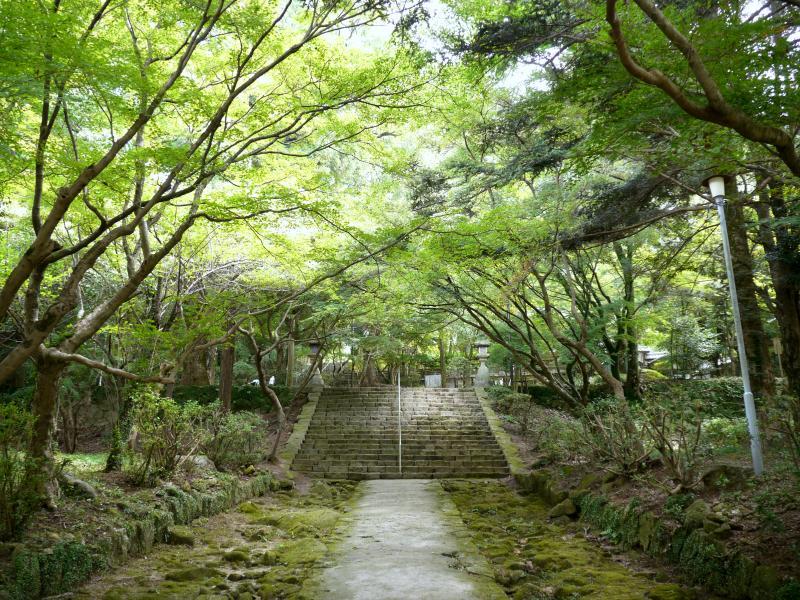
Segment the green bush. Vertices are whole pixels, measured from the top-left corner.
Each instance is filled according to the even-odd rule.
[[[254,413],[245,411],[225,414],[220,413],[217,405],[207,416],[204,423],[205,435],[200,445],[201,451],[212,460],[219,470],[231,470],[239,467],[258,462],[266,456],[267,444],[266,423],[260,416]]]
[[[272,408],[272,403],[270,399],[265,397],[258,386],[249,385],[234,386],[232,392],[231,407],[233,411],[245,410],[250,411],[269,412]],[[204,406],[217,402],[219,398],[218,387],[209,385],[201,386],[175,385],[172,397],[180,404],[192,401]],[[271,386],[285,406],[289,401],[293,393],[286,386],[280,385]]]
[[[512,408],[516,405],[518,410],[521,406],[527,408],[532,402],[530,395],[518,393],[509,388],[502,386],[492,386],[487,389],[487,396],[492,404],[500,413],[507,414],[512,414]]]
[[[717,450],[728,448],[740,448],[749,442],[749,435],[745,418],[712,417],[703,421],[703,435],[710,446]]]
[[[583,438],[583,432],[580,421],[568,414],[557,410],[534,405],[528,437],[533,441],[537,451],[542,453],[549,462],[567,462],[572,461],[580,457],[585,449],[585,444]]]
[[[539,405],[550,408],[566,408],[564,400],[552,389],[543,385],[528,385],[527,392],[532,397],[534,402]]]
[[[26,453],[31,433],[32,415],[15,404],[0,405],[0,540],[12,539],[20,532],[38,504],[35,482],[30,478],[35,465]]]
[[[586,445],[586,454],[603,464],[604,468],[613,473],[627,477],[641,470],[645,465],[653,445],[647,442],[640,423],[636,422],[629,406],[624,402],[612,397],[607,397],[596,401],[586,407],[581,416],[584,441]]]
[[[126,469],[136,485],[153,484],[159,478],[166,478],[173,474],[183,460],[195,452],[204,434],[203,422],[208,410],[195,402],[187,402],[181,405],[173,399],[160,397],[151,387],[141,387],[132,396],[132,406],[130,414],[132,433],[135,440],[133,448],[127,452]]]
[[[704,380],[669,380],[652,382],[646,385],[645,396],[672,399],[679,397],[687,398],[691,401],[700,400],[702,412],[706,415],[713,416],[739,417],[744,416],[742,382],[740,377],[723,377]]]

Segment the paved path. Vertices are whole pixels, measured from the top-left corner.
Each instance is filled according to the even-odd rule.
[[[507,597],[492,580],[489,568],[468,540],[468,534],[449,500],[445,498],[439,482],[426,480],[374,480],[362,483],[362,495],[350,516],[349,532],[335,552],[335,562],[322,571],[317,582],[319,597],[332,600],[409,600],[414,599],[437,600],[488,600]]]

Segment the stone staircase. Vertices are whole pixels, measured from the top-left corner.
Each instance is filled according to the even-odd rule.
[[[510,472],[504,456],[493,435],[473,389],[409,388],[401,390],[402,454],[402,471],[398,463],[398,408],[397,389],[390,386],[368,388],[326,388],[322,393],[302,445],[292,464],[293,469],[316,477],[340,479],[483,477],[504,477]]]

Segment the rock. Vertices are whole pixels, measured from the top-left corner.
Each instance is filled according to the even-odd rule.
[[[204,469],[213,471],[217,470],[216,466],[213,461],[204,455],[192,455],[194,456],[185,457],[179,456],[178,459],[180,460],[184,460],[184,463],[187,463],[201,469]]]
[[[592,472],[587,474],[583,476],[578,485],[576,489],[579,490],[587,490],[600,481],[605,477],[605,473]]]
[[[251,464],[250,463],[242,472],[246,475],[252,475],[256,473],[256,468]]]
[[[702,476],[702,480],[707,489],[728,490],[732,490],[743,489],[752,473],[750,470],[743,467],[726,464],[716,465],[705,471]]]
[[[249,554],[246,549],[235,549],[228,552],[224,553],[222,557],[224,561],[231,562],[246,562],[249,558]]]
[[[730,524],[726,522],[723,523],[719,523],[709,519],[706,519],[703,524],[704,531],[716,539],[726,539],[731,536],[732,533]]]
[[[169,572],[165,575],[165,579],[171,581],[179,581],[183,582],[188,581],[192,581],[214,577],[221,576],[222,574],[219,570],[207,567],[192,567]]]
[[[659,521],[651,511],[646,511],[639,515],[638,530],[638,540],[640,547],[646,551],[650,550],[657,543]]]
[[[167,532],[167,536],[166,543],[173,545],[178,545],[193,546],[195,541],[194,534],[191,529],[185,526],[177,525],[168,527]]]
[[[711,514],[711,509],[705,501],[699,499],[696,500],[686,509],[684,517],[684,526],[690,531],[703,527],[705,521]]]
[[[552,519],[563,516],[571,516],[577,514],[577,508],[571,498],[567,498],[556,505],[548,512],[548,517]]]
[[[58,478],[66,494],[71,496],[92,499],[96,498],[98,494],[94,487],[88,483],[65,472],[61,472]]]
[[[261,563],[266,566],[271,566],[277,564],[278,559],[276,553],[270,550],[264,552],[261,558]]]

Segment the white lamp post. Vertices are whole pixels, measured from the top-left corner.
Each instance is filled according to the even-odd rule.
[[[490,345],[489,341],[482,339],[475,343],[475,345],[478,351],[478,357],[480,364],[475,379],[474,386],[477,388],[487,387],[489,383],[489,370],[486,364],[486,362],[489,356],[488,350]]]
[[[725,179],[720,176],[713,176],[706,181],[712,197],[718,211],[723,248],[737,341],[737,347],[744,392],[743,396],[751,446],[751,450],[754,472],[759,477],[764,471],[760,437],[754,400],[751,388],[747,357],[745,351],[743,331],[733,268],[725,211]]]

